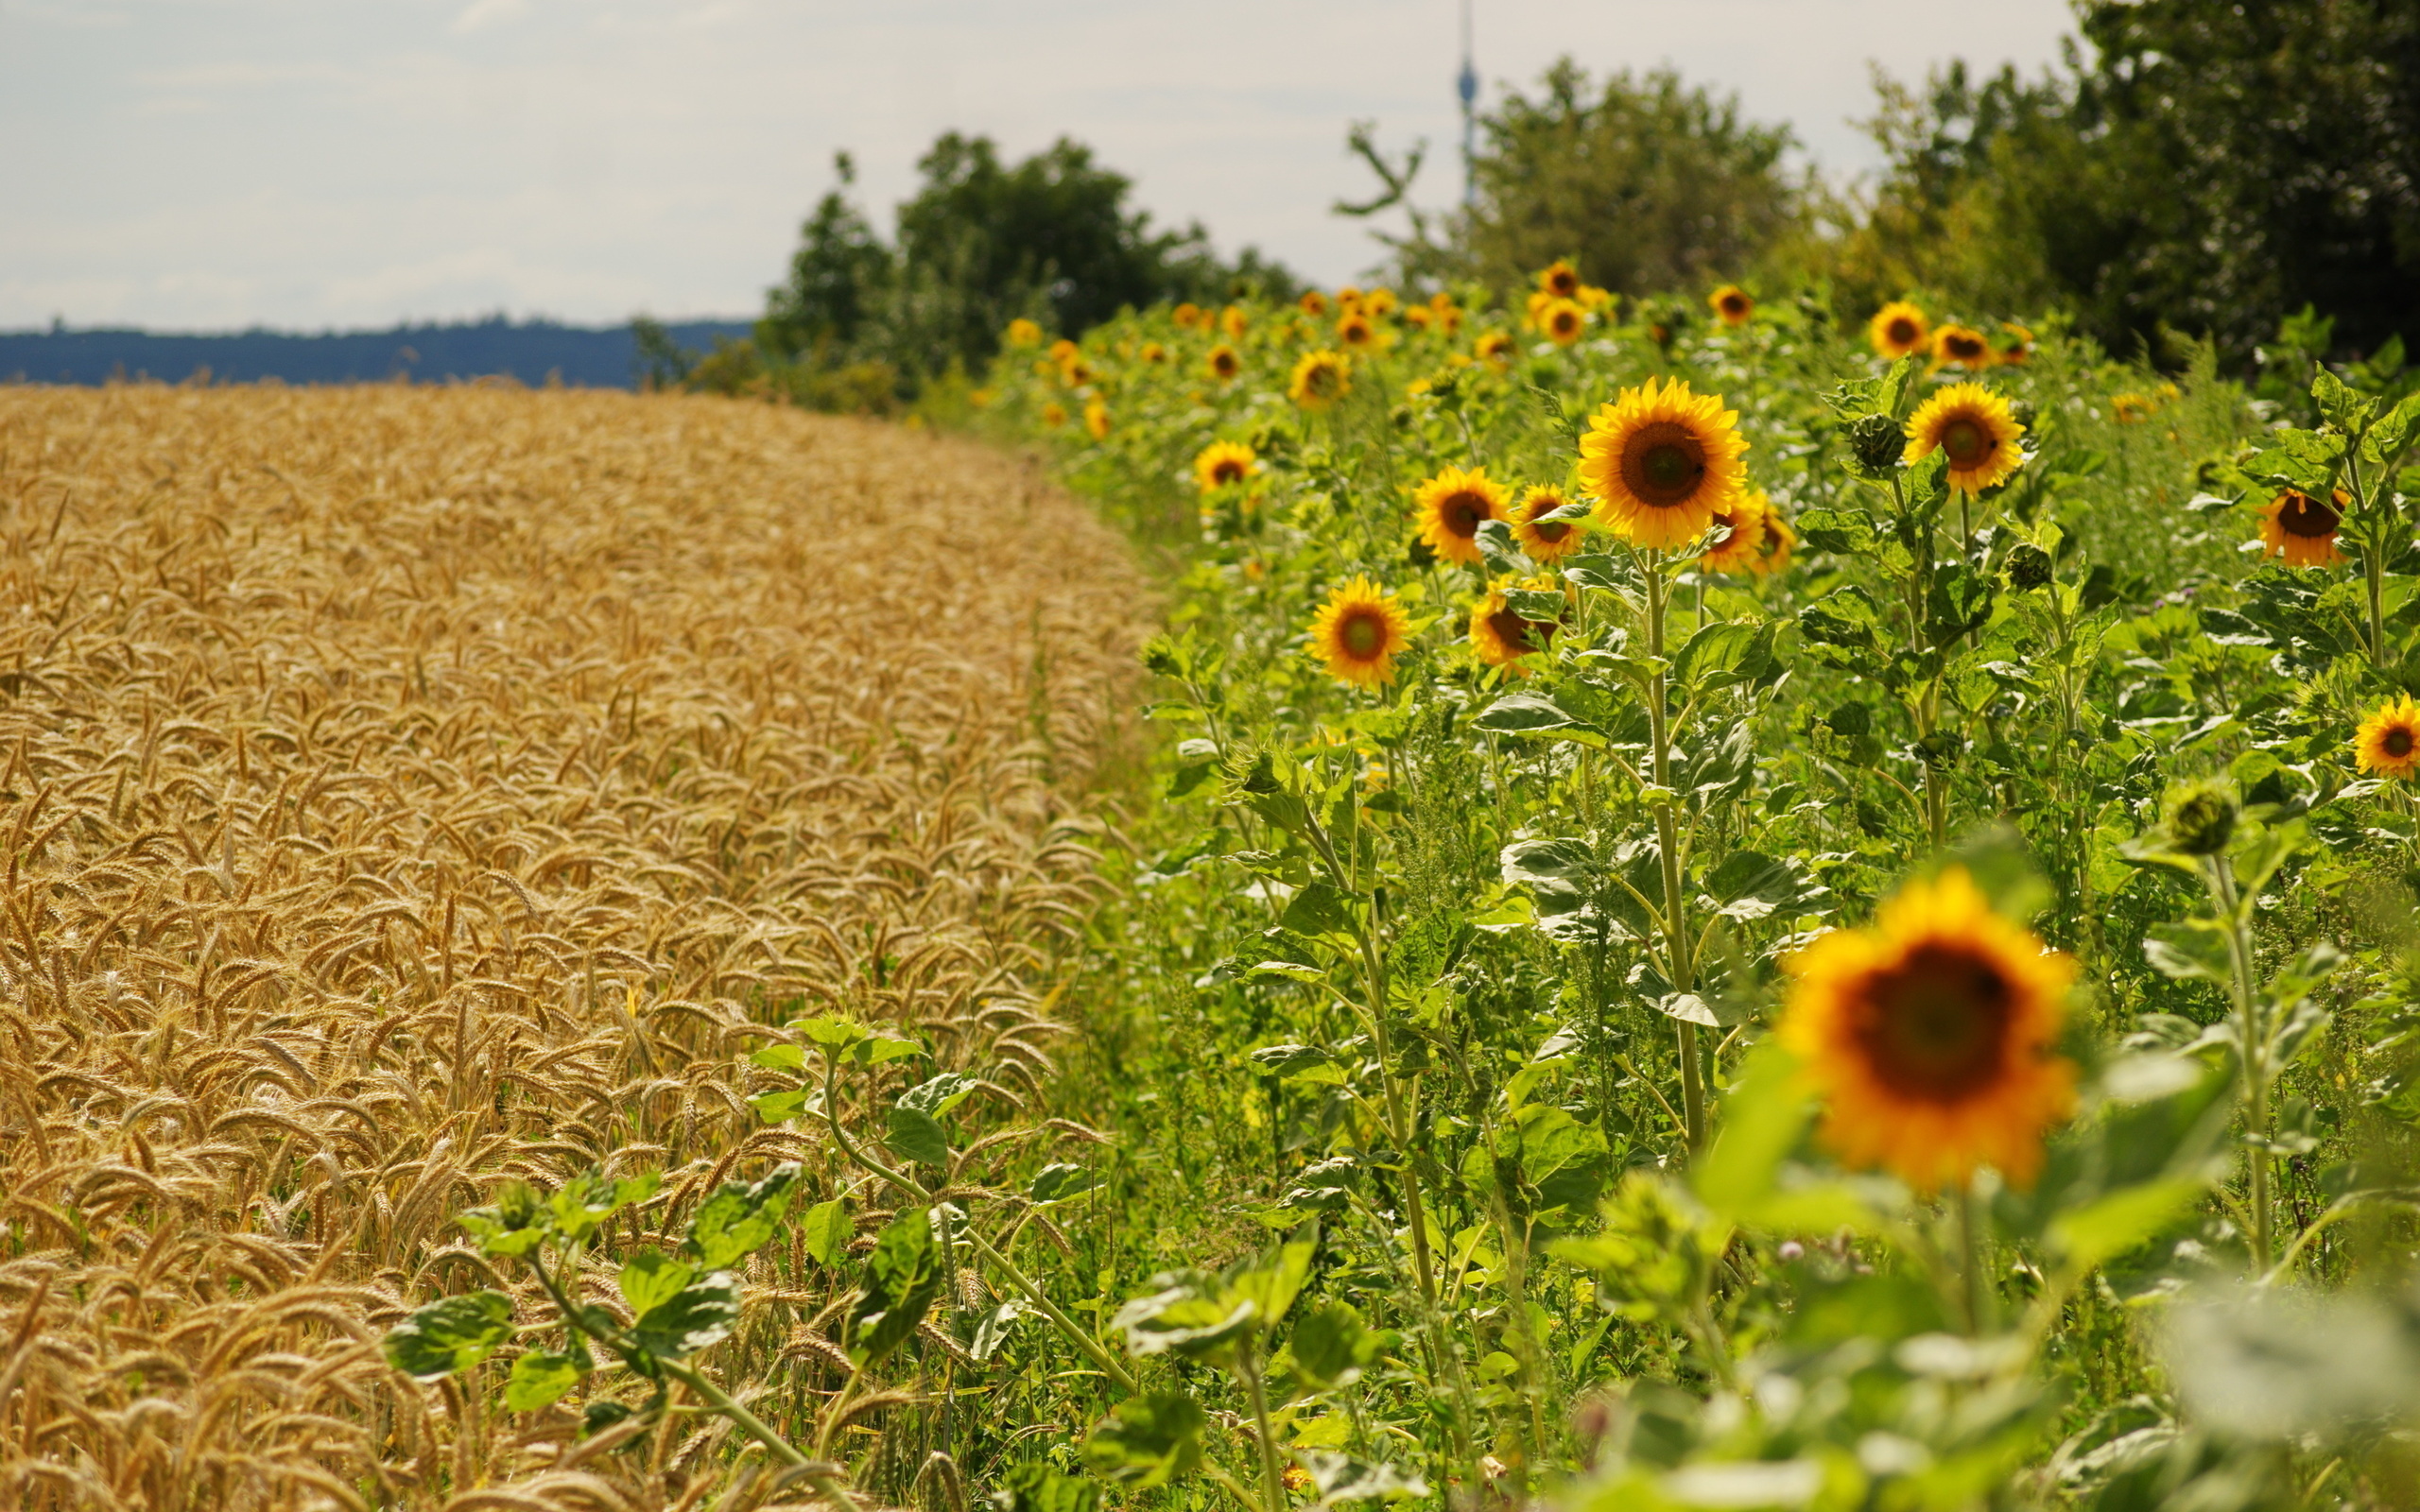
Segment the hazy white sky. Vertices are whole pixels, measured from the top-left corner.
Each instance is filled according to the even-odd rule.
[[[1371,186],[1342,145],[1348,121],[1374,117],[1392,147],[1426,135],[1434,149],[1420,198],[1442,202],[1459,193],[1456,0],[0,0],[0,327],[124,322],[171,329],[355,326],[503,311],[592,321],[631,315],[750,315],[781,269],[838,147],[856,152],[861,196],[884,229],[924,147],[944,128],[989,133],[1019,156],[1072,133],[1137,180],[1138,198],[1164,221],[1202,220],[1225,250],[1252,242],[1325,283],[1348,279],[1374,260],[1364,227],[1328,215],[1330,201]],[[2053,59],[2069,13],[2062,0],[1475,0],[1482,102],[1568,51],[1592,69],[1663,64],[1739,93],[1750,115],[1791,122],[1814,157],[1836,174],[1870,167],[1873,153],[1846,119],[1870,112],[1869,60],[1908,77],[1951,57],[2036,68]]]

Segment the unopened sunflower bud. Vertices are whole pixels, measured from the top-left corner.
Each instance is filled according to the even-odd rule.
[[[2007,577],[2012,590],[2026,592],[2040,589],[2052,580],[2054,564],[2048,553],[2038,546],[2029,543],[2020,543],[2012,550],[2006,560]]]
[[[2177,788],[2169,795],[2165,825],[2171,847],[2181,853],[2199,856],[2219,854],[2225,849],[2234,833],[2238,812],[2234,793],[2223,782],[2204,781]]]
[[[1849,426],[1846,433],[1851,468],[1861,477],[1877,481],[1887,477],[1898,468],[1907,447],[1906,432],[1899,423],[1887,415],[1876,414],[1862,417]]]
[[[2035,404],[2030,400],[2013,401],[2011,407],[2012,419],[2029,435],[2034,430],[2037,412]]]

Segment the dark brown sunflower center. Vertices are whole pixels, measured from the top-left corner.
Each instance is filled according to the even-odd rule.
[[[1380,616],[1370,610],[1357,610],[1343,617],[1338,628],[1338,642],[1349,657],[1357,661],[1373,661],[1380,652],[1386,641],[1385,627]]]
[[[1652,507],[1671,507],[1693,499],[1707,472],[1705,453],[1697,437],[1685,426],[1669,421],[1653,422],[1639,429],[1623,451],[1621,470],[1624,483],[1633,495]]]
[[[1313,368],[1305,376],[1305,387],[1307,391],[1316,396],[1328,396],[1334,391],[1337,382],[1337,369],[1330,366],[1323,365]]]
[[[2388,730],[2381,744],[2386,754],[2398,760],[2410,756],[2414,749],[2415,739],[2413,730],[2407,727],[2397,727]]]
[[[1474,539],[1480,524],[1493,517],[1489,503],[1484,496],[1471,490],[1459,490],[1446,496],[1440,505],[1439,517],[1444,528],[1453,535],[1464,539]]]
[[[1567,298],[1577,292],[1579,280],[1575,272],[1558,272],[1552,278],[1549,286],[1550,292],[1560,298]]]
[[[1540,540],[1549,544],[1561,543],[1569,534],[1570,526],[1563,522],[1533,523],[1531,529]],[[1547,505],[1545,509],[1550,510],[1559,505]]]
[[[1744,296],[1735,295],[1725,296],[1721,302],[1721,310],[1724,315],[1736,317],[1745,313],[1747,309],[1747,301]]]
[[[1892,344],[1904,347],[1913,345],[1919,339],[1919,333],[1913,321],[1903,317],[1893,320],[1886,328],[1886,335]]]
[[[1993,961],[1965,946],[1937,941],[1917,946],[1897,965],[1868,977],[1857,1036],[1861,1052],[1878,1079],[1899,1095],[1946,1103],[1957,1101],[1989,1083],[2001,1070],[2010,1051],[2008,1031],[2014,1006],[2012,987]]]
[[[1989,431],[1976,419],[1962,416],[1952,420],[1942,431],[1941,445],[1952,463],[1962,468],[1970,467],[1983,460],[1995,447]]]
[[[1492,632],[1504,644],[1517,651],[1525,651],[1543,645],[1550,639],[1555,627],[1551,623],[1530,621],[1506,609],[1491,613],[1487,622]]]
[[[1222,353],[1213,356],[1213,367],[1221,373],[1232,373],[1236,366],[1236,359],[1231,354]]]
[[[2341,512],[2332,505],[2297,491],[2288,493],[2278,516],[2278,524],[2286,533],[2306,539],[2324,540],[2336,534],[2341,521]]]
[[[1244,475],[1244,468],[1242,463],[1233,458],[1221,458],[1213,467],[1213,480],[1216,485],[1222,486],[1230,485],[1241,480]]]
[[[1953,357],[1962,361],[1970,361],[1981,355],[1984,350],[1983,344],[1979,339],[1962,336],[1951,336],[1946,343],[1946,349]]]

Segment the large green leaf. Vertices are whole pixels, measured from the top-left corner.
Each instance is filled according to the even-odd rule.
[[[801,1220],[800,1230],[807,1254],[826,1267],[836,1265],[844,1257],[855,1235],[855,1225],[845,1199],[836,1197],[810,1208]]]
[[[678,1358],[699,1352],[725,1340],[736,1325],[739,1314],[738,1280],[731,1271],[716,1271],[700,1277],[638,1316],[627,1336],[639,1348],[651,1354]]]
[[[684,1247],[706,1269],[719,1269],[762,1246],[777,1233],[797,1190],[802,1166],[795,1160],[782,1163],[757,1183],[725,1182],[700,1206],[692,1221]]]
[[[863,1366],[888,1355],[913,1333],[939,1295],[945,1280],[945,1255],[933,1234],[928,1210],[914,1208],[902,1211],[883,1228],[869,1255],[851,1314],[851,1355]]]
[[[437,1380],[477,1365],[511,1335],[511,1301],[503,1292],[486,1290],[442,1298],[419,1309],[384,1337],[382,1348],[389,1364],[420,1380]]]
[[[1088,1464],[1106,1478],[1136,1489],[1157,1486],[1199,1469],[1202,1460],[1201,1438],[1208,1424],[1207,1413],[1181,1390],[1151,1390],[1119,1404],[1087,1437],[1082,1452]]]
[[[575,1386],[585,1372],[580,1363],[567,1354],[530,1351],[516,1361],[506,1390],[506,1406],[515,1412],[535,1411],[556,1401]]]

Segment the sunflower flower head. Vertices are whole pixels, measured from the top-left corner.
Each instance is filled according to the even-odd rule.
[[[1308,289],[1298,300],[1298,307],[1305,315],[1314,318],[1323,318],[1329,310],[1329,301],[1323,293],[1316,289]]]
[[[1165,364],[1167,359],[1167,352],[1164,345],[1155,341],[1147,341],[1142,346],[1139,353],[1141,360],[1149,364],[1157,365]]]
[[[1007,344],[1013,348],[1028,348],[1039,343],[1043,334],[1040,325],[1028,318],[1020,318],[1010,322],[1006,332]]]
[[[1508,513],[1506,490],[1487,477],[1484,468],[1466,471],[1449,466],[1421,485],[1414,499],[1420,538],[1441,560],[1465,565],[1478,563],[1483,558],[1477,540],[1478,526],[1490,519],[1502,519]]]
[[[1545,649],[1559,626],[1559,620],[1530,620],[1509,606],[1505,586],[1493,586],[1485,598],[1474,606],[1469,623],[1469,640],[1474,652],[1487,666],[1512,667],[1523,657]],[[1539,578],[1522,586],[1533,592],[1551,591],[1556,586],[1551,579]]]
[[[2350,505],[2350,495],[2343,490],[2333,490],[2332,502],[2315,499],[2301,490],[2289,489],[2277,494],[2261,511],[2260,535],[2268,555],[2281,557],[2288,565],[2297,567],[2334,566],[2345,560],[2337,544],[2344,509]]]
[[[1536,275],[1538,290],[1552,299],[1574,299],[1582,286],[1582,281],[1574,264],[1568,258],[1557,260]]]
[[[1223,342],[1213,346],[1206,356],[1206,365],[1212,376],[1222,383],[1233,380],[1240,370],[1240,358],[1233,346]]]
[[[1103,402],[1097,398],[1086,403],[1083,415],[1085,427],[1089,435],[1096,440],[1105,439],[1109,434],[1111,426],[1110,412]]]
[[[1311,651],[1322,660],[1330,675],[1347,683],[1367,688],[1378,687],[1393,679],[1394,659],[1409,643],[1409,620],[1396,600],[1365,576],[1357,576],[1334,590],[1315,615],[1308,636]]]
[[[1047,356],[1053,362],[1063,367],[1078,358],[1079,349],[1074,341],[1063,337],[1053,342],[1047,351]]]
[[[1948,481],[1952,487],[1973,495],[2005,481],[2022,466],[2024,456],[2018,442],[2026,428],[2015,420],[2007,400],[1976,383],[1958,383],[1944,387],[1921,405],[1907,422],[1904,460],[1911,465],[1939,449],[1946,455]]]
[[[2074,964],[1994,911],[1964,868],[1951,868],[1930,882],[1912,882],[1883,906],[1872,928],[1828,932],[1785,963],[1794,980],[1779,1033],[1826,1103],[1823,1138],[1853,1166],[1883,1166],[1927,1193],[1965,1181],[1979,1166],[1990,1164],[2022,1186],[2041,1169],[2044,1136],[2074,1108],[2076,1067],[2054,1051]]]
[[[1368,315],[1358,310],[1345,316],[1337,322],[1336,338],[1339,346],[1348,351],[1364,352],[1374,348],[1377,343],[1377,330]]]
[[[1209,493],[1245,481],[1255,469],[1257,458],[1252,447],[1241,443],[1224,440],[1212,442],[1197,455],[1194,464],[1194,473],[1201,492]]]
[[[1508,527],[1514,540],[1532,559],[1548,564],[1577,551],[1585,541],[1578,524],[1567,521],[1541,521],[1541,517],[1564,507],[1572,501],[1563,489],[1552,485],[1536,485],[1526,490],[1509,511]]]
[[[1769,500],[1762,490],[1747,490],[1712,515],[1712,524],[1728,531],[1722,540],[1708,546],[1698,558],[1698,567],[1703,571],[1743,576],[1767,571],[1761,550],[1765,539],[1766,520],[1772,511]]]
[[[1171,318],[1181,329],[1193,329],[1202,322],[1204,312],[1192,301],[1184,301],[1175,306]]]
[[[1584,334],[1587,314],[1576,301],[1568,299],[1556,299],[1548,301],[1539,312],[1536,322],[1539,330],[1559,345],[1571,346]]]
[[[1293,367],[1288,387],[1289,398],[1302,408],[1315,412],[1327,410],[1349,393],[1351,388],[1350,359],[1335,351],[1322,349],[1305,353]]]
[[[1750,574],[1758,576],[1770,576],[1786,569],[1797,541],[1794,530],[1779,510],[1769,503],[1761,520],[1761,531],[1754,546],[1754,558],[1749,564]]]
[[[1868,338],[1877,353],[1892,360],[1926,352],[1930,344],[1930,329],[1927,317],[1919,306],[1908,301],[1895,301],[1884,305],[1869,321]]]
[[[1064,406],[1055,401],[1044,404],[1041,412],[1041,417],[1046,426],[1053,428],[1065,424],[1068,416]]]
[[[1736,327],[1745,324],[1753,314],[1754,302],[1745,290],[1735,284],[1725,284],[1708,295],[1708,305],[1726,325]]]
[[[1365,313],[1374,318],[1383,318],[1397,309],[1400,303],[1398,297],[1392,289],[1382,286],[1368,291],[1363,298],[1363,308]]]
[[[1219,318],[1220,328],[1229,340],[1241,340],[1250,325],[1245,312],[1240,306],[1231,304],[1225,308]]]
[[[1651,377],[1644,387],[1622,390],[1616,402],[1600,406],[1581,442],[1580,478],[1608,525],[1639,547],[1656,549],[1681,546],[1696,538],[1743,490],[1745,472],[1741,457],[1748,444],[1737,428],[1737,413],[1724,408],[1720,395],[1696,395],[1683,379],[1663,385]]]
[[[2420,704],[2405,694],[2377,707],[2358,729],[2355,742],[2357,762],[2360,770],[2402,782],[2411,782],[2420,770]]]
[[[1978,370],[1989,367],[1993,359],[1992,350],[1983,334],[1968,326],[1953,322],[1939,327],[1932,335],[1932,356],[1935,367],[1953,366]]]
[[[1482,334],[1474,344],[1474,354],[1478,360],[1498,368],[1509,365],[1514,346],[1513,337],[1506,332],[1496,331]]]

